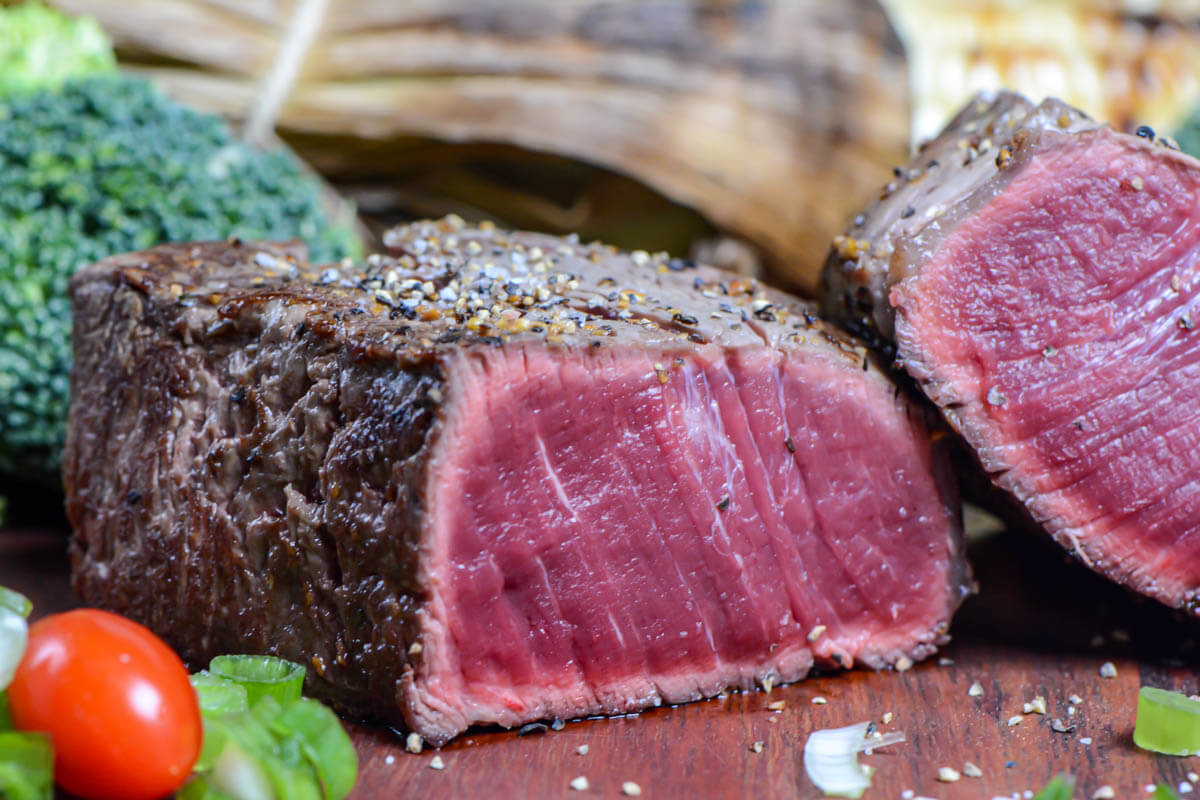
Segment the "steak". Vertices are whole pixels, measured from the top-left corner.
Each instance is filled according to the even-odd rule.
[[[389,254],[363,266],[310,266],[289,246],[235,243],[168,246],[98,262],[74,279],[76,371],[65,466],[74,586],[83,600],[144,621],[196,664],[222,652],[270,652],[311,666],[309,688],[351,713],[402,723],[437,745],[475,724],[517,725],[533,720],[630,711],[714,695],[725,689],[798,680],[814,666],[906,666],[945,641],[950,616],[968,591],[955,484],[921,410],[901,396],[860,345],[819,322],[807,305],[749,280],[689,262],[548,236],[468,227],[454,218],[392,231]]]
[[[968,444],[995,485],[1012,497],[1065,548],[1108,577],[1174,607],[1200,613],[1200,330],[1194,330],[1200,289],[1200,163],[1145,128],[1136,137],[1115,132],[1055,99],[1037,105],[1011,92],[978,97],[886,187],[879,200],[837,240],[825,267],[826,312],[886,351],[914,379]]]

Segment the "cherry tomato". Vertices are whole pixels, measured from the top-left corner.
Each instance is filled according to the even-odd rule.
[[[160,639],[143,626],[118,615],[93,609],[82,609],[45,617],[30,626],[27,649],[8,692],[15,728],[49,732],[54,745],[56,782],[71,793],[94,800],[155,800],[178,790],[190,773],[202,745],[202,723],[196,697],[181,659]]]

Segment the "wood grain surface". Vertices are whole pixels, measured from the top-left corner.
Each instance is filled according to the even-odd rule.
[[[904,673],[859,671],[815,677],[794,685],[618,718],[567,722],[561,730],[526,736],[499,730],[475,730],[440,750],[410,755],[396,732],[364,724],[350,725],[362,762],[355,798],[509,798],[621,796],[624,782],[636,782],[647,798],[820,797],[803,770],[802,748],[810,731],[874,719],[882,730],[903,730],[907,741],[862,758],[877,769],[867,798],[902,798],[907,790],[927,798],[987,798],[1037,790],[1056,773],[1069,772],[1077,778],[1076,797],[1089,798],[1102,785],[1111,785],[1120,799],[1146,797],[1145,786],[1163,780],[1177,787],[1191,770],[1200,772],[1200,759],[1159,756],[1136,749],[1131,740],[1137,689],[1143,683],[1200,693],[1197,651],[1198,626],[1110,584],[1065,559],[1061,551],[1033,536],[1004,532],[975,539],[969,548],[982,591],[966,604],[954,623],[954,641],[941,655]],[[43,521],[0,532],[0,581],[33,597],[39,615],[75,606],[69,587],[64,528]],[[937,780],[939,766],[962,771],[966,760],[978,766],[983,775],[946,783]],[[1022,715],[1022,705],[1038,695],[1045,697],[1047,713]],[[1098,671],[1104,661],[1114,662],[1118,676],[1105,680]],[[586,776],[590,789],[579,793],[568,786],[578,776]],[[1055,718],[1074,728],[1065,734],[1052,730]],[[981,698],[967,695],[974,681],[984,688]],[[1071,693],[1083,699],[1070,715]],[[445,764],[441,771],[432,767],[435,755]],[[1019,725],[1006,724],[1011,716],[1023,716]],[[778,712],[767,705],[783,701]]]

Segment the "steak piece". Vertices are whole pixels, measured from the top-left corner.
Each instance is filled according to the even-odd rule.
[[[848,327],[887,347],[968,443],[995,484],[1012,495],[1062,545],[1096,570],[1164,603],[1200,614],[1200,330],[1195,330],[1200,290],[1200,163],[1143,128],[1139,137],[1116,133],[1052,98],[1035,107],[1021,96],[1004,93],[978,98],[886,188],[880,200],[837,240],[825,268],[825,310]]]
[[[387,237],[393,256],[372,258],[366,268],[308,266],[295,251],[272,245],[180,245],[111,258],[87,268],[74,279],[76,374],[65,469],[75,586],[82,599],[144,621],[197,664],[220,652],[269,652],[310,665],[311,688],[350,712],[402,722],[436,745],[475,724],[517,725],[531,720],[628,711],[709,696],[729,687],[798,680],[814,665],[904,665],[933,652],[968,587],[954,482],[918,411],[852,341],[824,326],[797,300],[715,269],[548,236],[469,228],[454,219],[403,228]]]

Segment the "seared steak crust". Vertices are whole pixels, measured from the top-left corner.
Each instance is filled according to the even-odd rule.
[[[93,264],[74,279],[76,369],[65,470],[75,588],[84,600],[145,621],[197,665],[222,652],[270,652],[310,665],[310,688],[350,712],[406,724],[432,742],[442,743],[471,724],[573,716],[691,699],[760,680],[795,680],[814,662],[878,666],[927,655],[944,639],[950,616],[968,589],[953,481],[918,412],[897,394],[864,347],[818,321],[809,307],[787,295],[705,266],[536,234],[511,234],[450,219],[406,227],[387,237],[391,255],[357,266],[309,266],[299,251],[284,245],[225,243],[166,246]],[[736,558],[733,577],[771,563],[730,543],[705,551],[706,528],[661,530],[663,512],[648,523],[627,487],[626,523],[609,531],[581,523],[595,497],[573,494],[572,480],[589,480],[586,452],[568,444],[571,429],[545,423],[555,407],[570,420],[572,398],[538,407],[547,390],[582,382],[599,375],[587,391],[614,393],[594,407],[597,420],[624,402],[649,414],[672,396],[693,416],[716,411],[730,375],[762,375],[768,386],[804,388],[804,375],[826,375],[852,389],[856,405],[837,436],[838,460],[858,470],[833,490],[866,492],[877,457],[850,439],[875,437],[895,454],[877,478],[889,493],[878,508],[850,494],[847,507],[870,507],[870,530],[817,529],[793,531],[806,553],[859,546],[862,558],[800,563],[814,580],[851,581],[860,560],[872,583],[809,606],[804,584],[788,583],[790,595],[748,582],[740,614],[784,596],[785,619],[762,620],[763,632],[722,640],[713,598],[696,595],[717,650],[702,668],[664,647],[679,636],[628,641],[639,613],[669,627],[671,597],[638,607],[636,590],[613,595],[602,631],[570,615],[574,560],[554,561],[558,548],[583,547],[613,561],[612,581],[645,563],[639,524],[660,532],[668,552],[693,535],[706,558],[686,576]],[[665,421],[640,433],[638,413],[621,419],[629,444],[600,445],[595,458],[614,459],[647,436],[678,432],[690,469],[735,431],[673,428]],[[716,484],[710,497],[662,501],[711,519],[714,529],[752,524],[770,507]],[[479,626],[477,601],[517,612],[506,625],[558,613],[554,623],[529,623],[529,652],[497,656],[494,649],[521,645]],[[520,393],[538,419],[532,461],[505,464],[530,438],[502,439],[519,418],[487,420],[509,393]],[[514,539],[523,518],[478,522],[507,503],[479,505],[470,499],[501,484],[540,521]],[[797,438],[778,434],[762,464],[821,454]],[[594,637],[613,633],[646,660],[629,673]],[[537,644],[548,631],[575,631],[566,666],[546,666],[562,654]],[[512,577],[528,562],[557,594],[546,599]],[[777,496],[811,519],[824,513],[821,498]],[[544,677],[520,684],[516,662],[531,657]],[[778,479],[726,461],[733,481]],[[786,519],[762,541],[792,547]],[[533,550],[532,563],[501,549],[508,543]],[[510,566],[494,587],[486,580],[494,562]],[[625,500],[609,498],[597,507],[607,514]],[[533,538],[569,530],[559,540],[538,544]],[[545,481],[526,481],[545,462]],[[808,639],[818,618],[827,635]],[[520,383],[536,373],[552,383]],[[486,532],[482,555],[470,548]],[[766,424],[751,414],[749,432]]]

